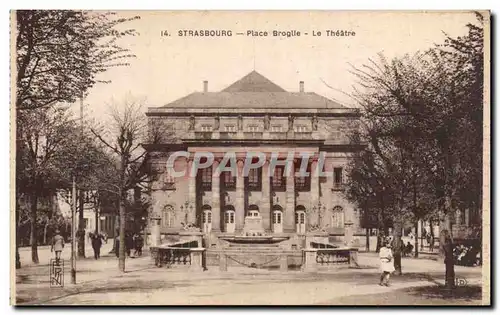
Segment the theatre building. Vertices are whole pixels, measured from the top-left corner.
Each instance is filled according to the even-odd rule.
[[[225,248],[239,244],[268,243],[284,250],[296,250],[311,246],[322,247],[357,246],[364,236],[357,209],[345,199],[343,194],[346,168],[350,155],[360,148],[350,145],[345,133],[359,118],[359,112],[306,89],[304,82],[297,82],[297,91],[287,91],[257,72],[253,71],[220,91],[210,91],[208,81],[203,81],[202,92],[195,92],[161,107],[149,108],[147,114],[150,126],[165,131],[161,143],[146,146],[152,157],[153,167],[161,173],[152,186],[150,216],[157,221],[162,243],[175,243],[185,231],[198,231],[203,239],[203,247],[210,249]],[[167,170],[167,160],[174,152],[187,151],[190,157],[182,156],[175,158],[174,169],[191,169],[196,152],[212,152],[215,158],[211,167],[200,169],[195,176],[174,177]],[[262,152],[267,159],[262,167],[249,170],[248,177],[241,173],[222,172],[219,176],[212,176],[228,151],[237,157],[229,167],[242,168],[248,152]],[[323,176],[290,176],[283,165],[276,166],[271,175],[268,167],[272,153],[279,154],[279,159],[286,159],[289,152],[294,152],[291,168],[294,174],[304,162],[310,174],[320,166]],[[309,158],[303,162],[304,151]]]

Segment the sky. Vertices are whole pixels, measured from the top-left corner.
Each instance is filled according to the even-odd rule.
[[[221,11],[216,12],[200,11],[120,11],[120,15],[126,17],[140,15],[140,19],[126,23],[122,27],[135,28],[139,35],[121,40],[119,44],[131,50],[137,57],[129,60],[131,66],[114,68],[98,77],[103,80],[112,80],[110,84],[99,84],[92,88],[85,100],[85,115],[102,118],[109,104],[120,104],[125,98],[142,99],[148,108],[162,106],[195,91],[203,91],[203,81],[207,79],[209,91],[220,91],[253,70],[257,71],[288,91],[299,91],[299,81],[305,81],[305,90],[318,93],[348,106],[355,106],[346,94],[351,92],[355,79],[350,73],[351,65],[360,66],[381,53],[390,58],[426,49],[444,41],[444,32],[454,37],[466,34],[465,24],[476,21],[472,12],[416,12],[380,11],[376,13],[365,11],[281,11],[267,12],[257,11],[235,12]],[[233,37],[178,37],[178,30],[232,30]],[[272,35],[272,30],[287,31],[301,31],[301,37],[264,37],[236,36],[237,31],[246,34],[247,30],[267,31]],[[344,37],[326,36],[326,30],[346,30],[355,32],[355,36]],[[321,32],[323,36],[311,36],[313,32]],[[162,36],[162,31],[167,31],[171,36]]]

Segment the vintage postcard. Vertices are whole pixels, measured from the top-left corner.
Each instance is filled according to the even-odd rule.
[[[490,305],[490,11],[88,11],[22,10],[11,12],[11,138],[12,166],[11,237],[11,304],[16,305],[380,305]]]

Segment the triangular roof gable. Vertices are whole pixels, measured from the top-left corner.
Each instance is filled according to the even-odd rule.
[[[235,82],[228,87],[220,92],[287,92],[285,90],[262,75],[254,70],[239,80]]]

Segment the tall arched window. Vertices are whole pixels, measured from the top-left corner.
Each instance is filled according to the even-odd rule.
[[[296,228],[296,232],[300,234],[304,234],[306,231],[306,208],[302,205],[298,205],[295,210],[295,218]]]
[[[343,228],[344,226],[344,212],[343,208],[339,206],[335,206],[332,210],[332,219],[331,226],[337,228]]]
[[[174,208],[170,205],[166,205],[163,209],[161,215],[161,226],[165,228],[168,228],[173,227],[174,221]]]
[[[207,233],[211,232],[212,224],[212,213],[211,206],[207,205],[205,205],[201,207],[203,212],[202,215],[202,222],[203,232]]]
[[[274,205],[273,208],[273,217],[272,215],[273,231],[275,233],[282,233],[283,219],[283,211],[282,207],[278,205]]]
[[[228,204],[225,208],[224,215],[224,229],[226,233],[234,233],[235,229],[235,210],[233,206]]]

